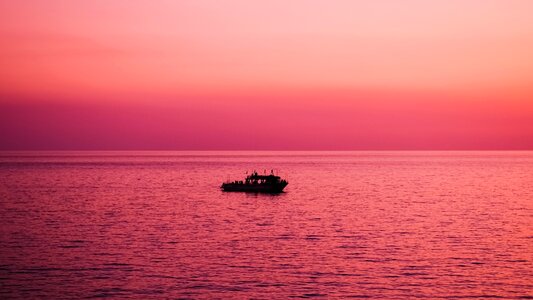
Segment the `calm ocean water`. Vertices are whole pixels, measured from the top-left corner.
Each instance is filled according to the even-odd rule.
[[[258,299],[332,297],[375,298],[533,298],[533,152],[77,152],[9,153],[0,153],[0,298],[81,298],[104,297],[131,298],[254,298]],[[259,171],[275,169],[290,181],[285,193],[274,195],[221,192],[218,185],[229,178],[241,179],[254,168]]]

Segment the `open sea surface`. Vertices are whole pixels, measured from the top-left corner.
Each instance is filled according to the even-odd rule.
[[[442,152],[245,152],[0,152],[0,298],[47,298],[52,299],[93,298],[247,298],[261,299],[284,298],[443,298],[476,298],[533,299],[533,152],[502,151]],[[219,187],[228,178],[241,180],[254,168],[260,173],[274,169],[290,182],[283,194],[223,193]]]

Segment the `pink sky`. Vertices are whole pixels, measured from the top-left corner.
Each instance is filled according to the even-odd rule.
[[[0,0],[0,149],[297,149],[338,150],[361,149],[533,149],[533,1],[503,0],[425,1],[303,1],[112,1],[10,1]]]

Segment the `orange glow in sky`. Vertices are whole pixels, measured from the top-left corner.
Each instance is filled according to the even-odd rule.
[[[303,1],[214,1],[122,1],[114,0],[74,1],[0,0],[0,134],[5,137],[1,149],[361,149],[533,149],[533,2],[525,0],[407,1]],[[272,124],[256,126],[256,122]]]

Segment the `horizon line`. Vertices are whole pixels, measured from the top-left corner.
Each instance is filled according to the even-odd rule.
[[[432,151],[439,152],[450,152],[459,151],[464,152],[495,151],[533,151],[533,149],[1,149],[0,153],[13,152],[355,152],[359,151],[363,152],[367,151],[378,152],[389,152],[393,151],[404,152],[417,152],[415,151],[426,152]]]

